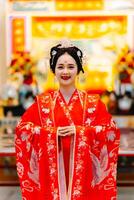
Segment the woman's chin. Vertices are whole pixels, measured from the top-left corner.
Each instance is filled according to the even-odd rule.
[[[73,86],[74,84],[74,82],[70,81],[62,81],[58,84],[60,84],[60,86]]]

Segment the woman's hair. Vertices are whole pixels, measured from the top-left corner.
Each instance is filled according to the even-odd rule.
[[[82,68],[82,62],[83,54],[81,50],[75,46],[71,46],[73,45],[66,47],[63,46],[62,48],[62,44],[59,44],[51,48],[50,53],[50,67],[53,73],[55,73],[55,69],[58,58],[64,54],[67,53],[71,56],[73,57],[76,62],[78,69],[78,75],[81,70],[84,74],[83,66]]]

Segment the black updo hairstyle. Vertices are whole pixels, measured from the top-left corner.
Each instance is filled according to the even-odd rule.
[[[78,70],[78,75],[81,70],[84,74],[84,71],[82,65],[82,60],[83,54],[81,50],[75,46],[66,47],[62,47],[62,45],[60,44],[57,45],[51,48],[50,55],[50,67],[53,73],[55,73],[55,69],[58,58],[62,55],[66,53],[67,53],[71,56],[73,57],[77,64]]]

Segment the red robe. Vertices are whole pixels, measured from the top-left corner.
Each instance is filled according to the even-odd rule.
[[[38,95],[35,103],[25,112],[16,128],[16,137],[15,141],[16,147],[17,171],[20,179],[21,188],[23,200],[105,200],[116,200],[116,173],[119,142],[119,132],[109,113],[106,110],[105,106],[101,101],[98,95],[89,95],[86,93],[81,91],[75,90],[68,104],[65,101],[62,95],[59,91]],[[63,126],[70,126],[75,126],[75,133],[71,136],[59,137],[57,133],[57,128]]]

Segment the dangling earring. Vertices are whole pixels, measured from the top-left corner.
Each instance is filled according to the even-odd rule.
[[[84,74],[80,72],[78,76],[77,74],[77,79],[76,84],[78,88],[79,89],[83,90],[85,88],[86,80],[85,74]]]
[[[79,87],[79,75],[77,75],[76,80],[76,87]]]
[[[53,79],[54,83],[54,91],[56,88],[56,76],[54,74],[54,81]]]
[[[58,81],[55,75],[54,76],[54,90],[57,90],[58,88]]]

